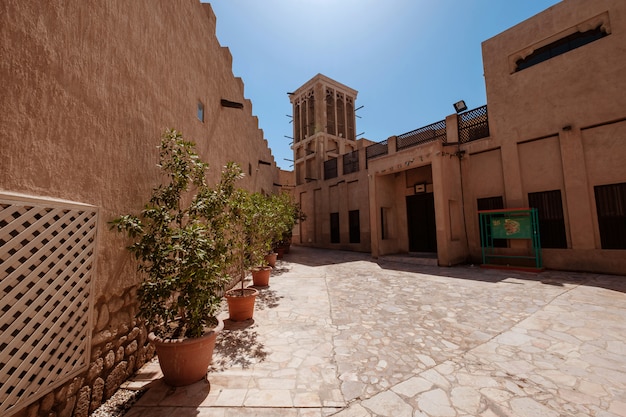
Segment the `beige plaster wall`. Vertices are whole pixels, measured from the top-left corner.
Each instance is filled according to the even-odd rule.
[[[623,75],[624,61],[623,54],[617,53],[626,42],[626,33],[623,29],[626,25],[626,4],[620,0],[569,0],[558,3],[534,17],[511,28],[482,43],[484,70],[491,131],[493,136],[503,141],[542,137],[548,132],[553,134],[566,125],[584,127],[603,121],[623,118],[623,109],[626,105],[626,97],[621,93],[626,87],[626,79]],[[518,72],[512,74],[512,62],[520,53],[545,40],[555,38],[582,23],[605,12],[609,14],[611,34],[599,40]]]
[[[216,21],[209,7],[194,0],[120,2],[87,1],[37,4],[19,1],[3,1],[1,17],[3,57],[0,75],[3,85],[2,107],[4,135],[0,156],[0,188],[4,190],[66,199],[99,206],[103,223],[121,212],[138,209],[160,179],[157,167],[157,144],[164,129],[170,127],[181,130],[187,139],[195,141],[203,158],[211,164],[213,179],[217,179],[222,166],[230,159],[238,162],[249,176],[241,185],[272,192],[276,166],[257,165],[259,158],[273,163],[273,158],[252,111],[251,103],[244,98],[243,81],[233,76],[230,52],[219,44],[215,36]],[[120,240],[109,235],[103,224],[99,238],[101,243],[97,294],[124,289],[128,277],[121,273]],[[244,103],[244,110],[220,107],[220,98]],[[197,101],[203,101],[205,108],[204,124],[196,118]]]
[[[367,172],[363,169],[353,173],[341,175],[341,167],[338,177],[327,180],[320,179],[306,182],[296,187],[296,192],[303,211],[307,217],[298,227],[299,237],[294,242],[305,246],[329,248],[367,252],[371,250],[370,210],[368,193],[363,191],[367,189]],[[360,243],[349,243],[349,214],[350,210],[359,210],[360,228]],[[330,215],[333,211],[339,213],[340,223],[340,244],[330,244]],[[360,152],[360,160],[365,160],[364,147]],[[339,165],[343,161],[339,158]]]
[[[544,263],[547,268],[588,270],[622,274],[626,272],[626,258],[622,252],[601,249],[593,186],[626,181],[623,159],[626,150],[624,125],[626,98],[622,93],[626,87],[626,60],[621,51],[626,43],[626,3],[619,0],[566,0],[482,43],[491,139],[467,145],[472,169],[477,156],[490,149],[500,149],[502,165],[503,193],[496,193],[498,187],[495,175],[490,193],[504,195],[507,208],[528,205],[527,193],[560,189],[562,193],[568,248],[544,250]],[[584,31],[595,26],[600,21],[611,34],[601,39],[518,72],[513,72],[515,59],[544,44],[577,30]],[[485,194],[489,183],[485,183],[480,191],[471,198],[479,198]],[[472,252],[475,258],[479,253],[473,237]],[[481,182],[470,176],[473,185]]]
[[[216,20],[209,5],[195,0],[104,0],[86,0],[63,2],[27,2],[19,0],[5,0],[0,5],[0,49],[0,81],[3,87],[0,101],[3,135],[0,151],[0,190],[87,203],[98,207],[100,216],[97,240],[97,265],[94,280],[96,305],[93,334],[93,363],[109,355],[106,347],[120,348],[116,344],[124,333],[141,331],[135,328],[132,287],[140,281],[125,249],[126,240],[108,230],[107,221],[122,213],[139,211],[153,187],[160,182],[156,147],[165,128],[175,128],[197,144],[200,154],[211,166],[211,180],[216,180],[225,163],[232,160],[240,164],[247,176],[239,185],[249,189],[268,192],[277,192],[278,170],[250,102],[245,98],[244,83],[232,73],[232,58],[228,49],[220,44],[215,36]],[[108,381],[107,374],[116,368],[116,362],[91,371],[83,382],[90,388],[99,377],[107,393],[134,367],[127,363],[114,380]],[[243,109],[221,107],[221,98],[243,104]],[[197,102],[204,103],[204,122],[197,119]],[[43,414],[52,410],[38,409]],[[271,164],[259,164],[259,159]]]

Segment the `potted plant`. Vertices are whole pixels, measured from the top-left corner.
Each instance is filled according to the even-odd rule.
[[[259,193],[250,194],[249,203],[247,209],[247,220],[245,230],[247,234],[247,241],[248,245],[246,249],[252,265],[251,272],[254,286],[268,286],[272,268],[275,264],[275,258],[276,254],[273,250],[273,244],[293,228],[295,207],[287,194],[280,194],[266,195]]]
[[[239,189],[232,193],[229,204],[228,219],[231,226],[231,232],[229,238],[230,245],[229,252],[234,274],[240,287],[231,289],[225,293],[228,305],[229,318],[234,321],[244,321],[253,318],[255,300],[259,290],[252,287],[246,287],[246,275],[257,260],[256,255],[252,248],[252,240],[251,231],[253,227],[254,216],[252,215],[255,210],[251,194],[245,190]]]
[[[174,386],[188,385],[205,377],[210,363],[217,333],[224,325],[216,316],[221,304],[224,285],[229,279],[225,272],[228,266],[228,225],[225,213],[234,189],[233,184],[240,175],[230,165],[222,174],[222,179],[215,188],[208,187],[206,180],[207,164],[201,161],[192,142],[185,141],[180,133],[174,130],[167,130],[162,137],[159,149],[159,166],[168,181],[154,189],[148,202],[139,215],[129,214],[120,216],[110,222],[112,228],[124,233],[135,241],[128,247],[138,261],[138,269],[144,276],[137,293],[139,299],[138,316],[144,319],[150,332],[149,340],[155,345],[165,382]]]
[[[284,253],[288,253],[291,242],[292,234],[293,229],[298,222],[306,220],[306,216],[302,211],[299,205],[293,202],[289,194],[285,193],[281,193],[275,197],[274,206],[278,216],[277,224],[273,246],[278,254],[278,259],[282,259]]]
[[[276,228],[279,221],[279,214],[275,205],[276,200],[274,195],[267,196],[260,193],[256,193],[251,195],[252,210],[250,212],[251,219],[249,231],[250,235],[250,255],[252,258],[252,268],[251,270],[254,286],[268,286],[272,268],[275,266],[276,255],[273,251],[272,246],[276,232]]]

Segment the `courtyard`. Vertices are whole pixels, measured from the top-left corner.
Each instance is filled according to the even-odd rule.
[[[125,416],[182,417],[278,416],[297,417],[322,416],[352,417],[517,416],[529,417],[590,416],[626,416],[626,277],[550,270],[538,274],[515,271],[484,269],[472,265],[444,268],[408,262],[406,258],[371,258],[368,254],[293,247],[272,273],[269,287],[260,289],[254,320],[240,323],[230,322],[224,313],[225,329],[218,338],[213,364],[206,380],[183,388],[170,388],[161,381],[157,360],[148,363],[122,388],[146,390]]]

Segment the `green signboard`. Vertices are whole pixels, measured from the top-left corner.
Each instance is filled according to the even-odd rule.
[[[491,217],[491,227],[492,237],[498,239],[528,239],[532,238],[532,222],[530,216],[507,216],[503,217]]]

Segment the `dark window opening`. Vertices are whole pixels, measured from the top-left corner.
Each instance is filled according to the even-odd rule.
[[[354,112],[353,104],[349,100],[346,104],[346,113],[347,135],[347,139],[352,140],[356,140],[355,136],[354,119],[355,119]]]
[[[197,118],[202,122],[204,122],[204,107],[203,103],[199,101],[197,105]]]
[[[353,210],[349,212],[349,243],[360,243],[360,225],[359,210]]]
[[[343,173],[344,175],[355,172],[359,172],[359,155],[358,150],[343,155]]]
[[[315,134],[315,100],[312,94],[308,99],[307,102],[308,106],[307,123],[307,137]]]
[[[296,105],[295,107],[294,114],[294,140],[297,144],[301,139],[301,132],[300,125],[301,121],[300,114],[300,105]]]
[[[337,136],[345,137],[345,108],[344,104],[343,97],[338,97],[336,102],[337,116]]]
[[[331,213],[330,216],[330,239],[331,243],[340,243],[340,236],[339,217],[339,213]]]
[[[531,54],[525,58],[521,59],[516,62],[516,72],[520,71],[572,50],[580,47],[592,42],[600,39],[608,35],[600,24],[597,28],[583,32],[577,32],[537,49]]]
[[[626,249],[626,183],[620,183],[594,187],[599,229],[602,249]]]
[[[384,240],[389,238],[388,216],[388,208],[382,207],[380,209],[380,215],[381,225],[380,223],[381,231],[381,239]]]
[[[498,196],[494,197],[483,198],[477,199],[477,207],[479,211],[486,210],[499,210],[504,209],[504,205],[502,196]],[[493,239],[493,247],[504,248],[508,247],[507,240],[505,239]],[[487,234],[490,235],[491,233],[491,225],[487,223]],[[482,241],[482,234],[481,236],[481,246],[485,246],[485,242]],[[496,217],[495,215],[492,217]],[[479,223],[480,225],[480,218]]]
[[[554,190],[552,191],[529,193],[528,196],[529,207],[537,209],[539,225],[540,241],[542,248],[567,248],[565,221],[563,213],[562,199],[560,190]]]
[[[326,130],[328,134],[335,135],[335,126],[335,108],[334,91],[328,91],[326,95],[326,109],[327,121]]]
[[[337,158],[333,158],[324,162],[324,179],[326,180],[338,177]]]

